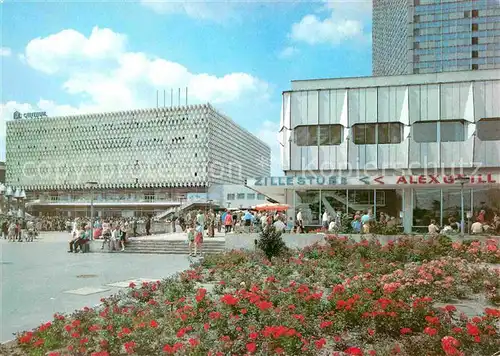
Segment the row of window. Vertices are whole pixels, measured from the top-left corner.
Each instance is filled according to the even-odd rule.
[[[467,124],[466,120],[449,120],[445,121],[429,121],[415,122],[412,126],[412,136],[414,141],[419,143],[434,142],[458,142],[465,141]],[[352,127],[352,139],[354,144],[398,144],[402,142],[404,125],[401,123],[371,123],[369,124],[354,124]],[[344,126],[337,124],[332,125],[309,125],[297,126],[294,130],[294,143],[298,146],[319,146],[340,145],[343,141]],[[483,141],[495,141],[500,140],[500,118],[491,118],[478,121],[476,127],[476,134],[479,139]]]
[[[441,20],[426,22],[421,22],[417,14],[417,17],[413,19],[418,22],[414,22],[414,28],[421,28],[419,29],[436,27],[438,28],[442,27],[444,28],[457,25],[462,25],[466,24],[469,25],[473,23],[482,24],[492,24],[500,20],[500,16],[486,16],[472,19],[470,18],[461,18],[449,20]],[[500,8],[496,9],[497,13],[496,15],[500,15]],[[490,25],[485,28],[489,29]],[[495,27],[493,26],[491,28]]]
[[[244,200],[246,195],[246,199],[249,200],[256,200],[254,199],[261,200],[265,200],[265,196],[261,194],[249,193],[248,192],[245,196],[245,193],[236,193],[238,194],[232,193],[228,193],[227,195],[227,199],[228,201],[237,200]]]

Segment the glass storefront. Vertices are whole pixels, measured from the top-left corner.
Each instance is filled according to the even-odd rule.
[[[371,209],[379,221],[381,212],[388,218],[394,217],[397,221],[397,225],[402,225],[401,216],[404,216],[404,207],[412,212],[410,222],[413,232],[425,232],[432,219],[441,227],[449,224],[449,218],[454,219],[458,224],[461,220],[462,215],[462,190],[456,187],[447,189],[411,189],[404,195],[402,189],[370,189],[314,190],[295,190],[294,207],[301,210],[305,225],[312,226],[321,225],[322,214],[325,210],[330,214],[341,211],[353,215],[357,212],[364,212]],[[472,222],[481,210],[486,210],[486,221],[492,221],[495,212],[500,212],[500,188],[484,187],[473,189],[463,189],[463,215],[467,229],[468,221]]]
[[[357,212],[364,212],[371,209],[378,219],[381,212],[389,217],[393,217],[399,221],[400,213],[403,207],[402,190],[391,189],[385,190],[345,190],[299,190],[295,191],[295,198],[294,205],[297,211],[301,210],[305,225],[320,225],[323,212],[326,211],[331,215],[335,212],[346,212],[349,214],[353,214]]]

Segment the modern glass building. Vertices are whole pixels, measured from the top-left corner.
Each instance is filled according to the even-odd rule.
[[[373,0],[373,75],[378,76],[486,69],[500,68],[500,2],[496,0],[468,0],[464,1],[448,0]]]
[[[6,185],[26,192],[27,200],[31,202],[35,215],[39,212],[78,215],[88,215],[92,194],[98,214],[120,215],[123,210],[133,215],[134,211],[161,212],[201,198],[207,201],[210,189],[217,185],[242,185],[246,177],[270,172],[270,149],[268,145],[224,115],[220,113],[209,104],[197,105],[59,117],[21,118],[31,114],[15,113],[17,119],[7,122],[6,171]],[[89,182],[95,182],[91,195],[88,189]]]
[[[352,213],[358,210],[372,209],[377,217],[381,212],[396,219],[406,232],[425,230],[433,218],[442,226],[451,216],[458,221],[483,209],[487,210],[489,219],[495,210],[500,210],[500,71],[496,70],[475,71],[395,76],[308,80],[293,81],[291,90],[284,92],[281,123],[282,164],[285,177],[257,177],[247,181],[248,186],[275,200],[293,207],[289,212],[292,217],[300,208],[306,225],[320,226],[322,212],[342,211]]]

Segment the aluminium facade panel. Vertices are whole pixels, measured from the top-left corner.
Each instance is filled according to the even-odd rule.
[[[500,90],[500,74],[495,71],[477,71],[477,81],[471,75],[464,80],[460,72],[437,75],[433,81],[426,75],[412,75],[407,84],[403,81],[398,86],[387,80],[390,85],[372,86],[373,78],[358,78],[358,85],[342,89],[333,81],[330,89],[325,85],[316,84],[312,81],[307,81],[310,91],[318,93],[320,120],[320,125],[341,123],[345,134],[339,142],[326,145],[319,144],[307,145],[297,142],[296,131],[298,126],[304,126],[305,119],[301,116],[300,105],[292,105],[287,117],[281,119],[290,122],[290,142],[284,146],[284,171],[289,174],[317,165],[325,171],[344,171],[348,169],[364,169],[376,171],[381,169],[458,168],[471,168],[479,166],[500,168],[500,106],[496,97]],[[298,90],[284,92],[283,97],[298,104],[306,95],[307,89],[303,87]],[[347,94],[345,122],[338,119],[340,100],[336,94],[343,92]],[[359,143],[355,131],[360,124],[371,138],[364,143]],[[394,141],[388,140],[383,131],[387,124],[395,124]],[[318,161],[306,167],[305,163],[315,159],[310,153],[317,149],[319,153]],[[324,117],[328,107],[330,112],[330,120]],[[490,76],[490,80],[483,79],[486,74]],[[378,78],[380,84],[384,78]],[[481,130],[487,132],[481,136]],[[326,79],[321,82],[329,83]]]
[[[6,152],[7,184],[33,191],[84,189],[87,181],[96,181],[102,189],[168,188],[185,187],[206,187],[216,183],[244,183],[244,178],[235,179],[224,175],[217,180],[212,179],[207,168],[217,155],[216,150],[210,150],[211,134],[210,128],[214,125],[213,117],[220,116],[214,108],[207,104],[167,108],[159,108],[119,112],[8,121],[7,126],[7,148]],[[241,142],[254,141],[265,144],[249,133],[241,129],[238,133]],[[232,157],[234,164],[251,165],[256,163],[244,155]],[[230,123],[225,126],[225,135],[229,137],[237,125],[227,118]],[[262,154],[269,158],[269,151],[263,150]]]

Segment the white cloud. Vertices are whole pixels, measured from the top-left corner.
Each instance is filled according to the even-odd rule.
[[[278,56],[281,58],[289,58],[293,56],[299,52],[299,51],[296,47],[290,46],[289,46],[280,51]]]
[[[0,47],[0,57],[6,57],[11,56],[12,52],[10,48],[6,47]]]
[[[366,0],[359,1],[325,1],[319,12],[322,13],[327,12],[327,16],[320,16],[313,14],[309,14],[305,16],[298,22],[293,24],[291,29],[290,36],[292,40],[299,42],[304,42],[311,45],[322,44],[338,45],[345,41],[356,39],[365,41],[370,34],[366,33],[365,28],[365,23],[369,22],[371,17],[371,2]]]
[[[64,79],[63,89],[70,94],[79,96],[88,100],[86,106],[98,106],[102,111],[125,106],[133,108],[151,104],[157,90],[188,87],[190,102],[203,102],[222,103],[239,99],[247,94],[266,97],[269,87],[267,83],[247,73],[229,73],[220,77],[205,73],[194,73],[181,64],[139,52],[128,52],[126,48],[127,39],[125,35],[114,32],[110,29],[102,29],[95,26],[89,37],[70,29],[42,38],[38,38],[29,42],[25,51],[26,62],[33,68],[48,74],[57,74]]]
[[[125,49],[126,39],[124,35],[116,33],[109,29],[104,28],[94,27],[88,39],[84,34],[72,29],[67,29],[55,34],[42,38],[37,38],[30,41],[26,47],[24,57],[29,65],[38,70],[48,74],[53,74],[64,69],[73,68],[81,65],[83,60],[100,60],[110,58],[114,58],[122,53]]]
[[[171,15],[178,14],[186,15],[191,18],[221,22],[235,15],[233,8],[234,3],[227,1],[214,1],[200,0],[196,1],[182,0],[139,0],[142,4],[159,14]]]

